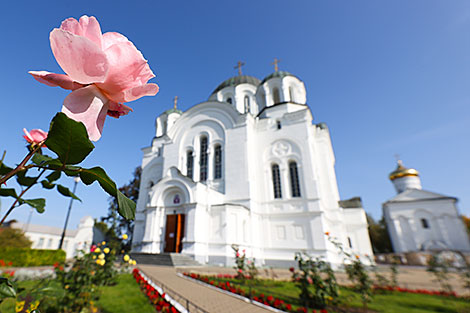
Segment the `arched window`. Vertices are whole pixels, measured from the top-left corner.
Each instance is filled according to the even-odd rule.
[[[290,163],[289,161],[289,167],[290,179],[291,187],[292,197],[299,197],[301,196],[300,191],[300,187],[298,173],[297,164],[295,161],[291,161]]]
[[[222,152],[221,145],[216,145],[214,149],[214,179],[218,179],[222,178]]]
[[[273,183],[274,197],[275,199],[282,198],[281,183],[280,176],[280,172],[278,164],[273,164],[272,167],[272,177]]]
[[[186,176],[192,179],[193,179],[193,167],[194,161],[193,154],[191,150],[188,150],[187,153],[186,167],[187,171]]]
[[[244,99],[244,111],[245,113],[249,113],[250,111],[250,100],[249,96],[245,96]]]
[[[276,86],[273,90],[273,104],[277,104],[280,103],[280,93],[278,88]]]
[[[427,220],[428,219],[422,218],[421,221],[422,226],[424,229],[428,229],[429,228],[429,224]]]
[[[230,96],[229,99],[228,97],[226,101],[230,104],[232,104],[232,99]]]
[[[200,140],[200,181],[203,182],[207,180],[208,168],[208,156],[207,152],[208,142],[207,137],[203,136],[202,136]]]
[[[291,87],[289,87],[289,94],[290,102],[295,102],[294,99],[294,95],[293,88]]]

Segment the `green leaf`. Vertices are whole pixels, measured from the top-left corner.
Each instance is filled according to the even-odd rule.
[[[85,126],[81,122],[77,122],[69,118],[63,113],[57,113],[53,119],[50,128],[47,139],[45,143],[48,148],[57,154],[63,164],[77,164],[83,161],[94,148],[94,146],[89,139]]]
[[[57,190],[63,195],[67,197],[71,197],[72,198],[80,201],[81,203],[81,199],[79,198],[66,187],[65,187],[61,185],[57,184]]]
[[[61,172],[59,171],[55,171],[53,172],[47,176],[46,177],[47,181],[51,183],[59,179],[61,175]]]
[[[44,188],[49,189],[53,189],[55,186],[55,184],[51,183],[50,182],[46,180],[42,180],[41,183],[43,187]]]
[[[5,197],[10,196],[14,198],[18,198],[18,197],[14,188],[0,188],[0,196],[1,196]]]
[[[112,181],[103,169],[99,167],[93,167],[95,168],[88,169],[82,168],[80,171],[80,177],[83,182],[87,185],[89,185],[96,181],[97,181],[104,190],[109,194],[117,198],[118,206],[118,211],[120,215],[127,219],[133,219],[135,215],[135,211],[136,205],[133,201],[128,198],[117,189],[116,185],[113,180]]]
[[[7,166],[2,162],[1,161],[0,168],[0,175],[5,175],[13,170],[14,169]]]
[[[42,198],[40,198],[36,199],[22,200],[21,202],[25,203],[36,209],[37,212],[39,213],[43,213],[45,210],[46,200]]]
[[[35,153],[31,160],[34,164],[39,165],[44,165],[55,159],[46,155],[41,155],[43,154]]]
[[[9,298],[7,297],[15,298],[16,296],[16,291],[11,282],[7,279],[3,277],[0,277],[0,299]]]
[[[135,215],[136,207],[136,203],[130,199],[125,196],[121,191],[117,190],[118,210],[119,214],[128,220],[133,219],[134,219]]]
[[[36,177],[30,177],[26,176],[26,174],[27,170],[24,170],[17,173],[16,177],[18,184],[28,187],[34,184],[36,180]]]
[[[115,184],[102,168],[98,167],[88,169],[82,168],[80,171],[80,177],[83,182],[87,185],[92,184],[96,180],[104,190],[109,194],[116,197],[116,193],[117,189]]]

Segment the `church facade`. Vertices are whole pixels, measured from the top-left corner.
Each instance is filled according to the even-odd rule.
[[[294,262],[294,254],[302,250],[336,264],[343,261],[336,248],[329,242],[325,232],[338,239],[346,249],[362,257],[372,254],[365,213],[360,201],[340,201],[334,166],[335,159],[328,128],[324,123],[314,124],[312,114],[306,103],[306,91],[303,81],[290,73],[277,70],[262,80],[246,75],[235,76],[221,83],[212,93],[207,101],[195,105],[183,113],[175,108],[162,113],[156,120],[156,133],[151,145],[143,149],[142,176],[135,223],[132,247],[134,252],[150,253],[179,252],[190,256],[202,264],[232,265],[234,254],[231,245],[236,244],[260,265],[273,266],[291,266]]]
[[[405,168],[400,160],[396,169],[389,176],[398,194],[383,204],[384,216],[389,232],[393,248],[396,253],[420,251],[453,251],[470,252],[470,241],[464,225],[456,206],[457,198],[444,195],[422,189],[418,171],[412,168]]]

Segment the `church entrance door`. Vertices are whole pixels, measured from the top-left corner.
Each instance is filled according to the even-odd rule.
[[[182,239],[184,236],[184,228],[185,214],[173,214],[171,215],[167,215],[166,225],[165,244],[164,252],[175,252],[180,253],[182,249]]]

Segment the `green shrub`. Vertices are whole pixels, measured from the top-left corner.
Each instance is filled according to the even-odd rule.
[[[34,249],[6,247],[0,247],[0,258],[6,263],[12,262],[12,266],[18,267],[29,266],[39,266],[52,265],[57,262],[60,263],[64,262],[66,254],[64,250],[50,250]]]
[[[19,229],[8,227],[0,227],[0,248],[14,247],[19,248],[31,248],[32,243],[24,234],[24,232]]]

